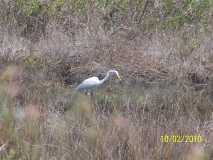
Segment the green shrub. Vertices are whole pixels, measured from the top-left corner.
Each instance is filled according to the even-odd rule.
[[[53,0],[55,1],[51,1],[48,5],[48,13],[52,15],[54,15],[58,13],[59,10],[60,12],[61,7],[65,4],[65,0]]]
[[[178,8],[172,0],[164,0],[163,6],[165,21],[163,21],[163,27],[164,29],[169,28],[178,28],[182,26],[186,23],[190,24],[196,22],[201,22],[205,23],[204,19],[206,19],[205,14],[206,13],[208,13],[209,9],[211,6],[211,4],[209,0],[199,0],[201,1],[195,0],[188,0],[183,2],[183,6],[182,4],[181,7]]]
[[[39,1],[37,0],[17,0],[16,3],[16,4],[21,11],[22,9],[22,11],[25,15],[30,16],[35,15],[39,13],[41,9],[41,5]]]

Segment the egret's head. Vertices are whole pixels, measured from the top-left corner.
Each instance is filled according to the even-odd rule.
[[[119,71],[112,69],[114,70],[109,70],[108,73],[110,76],[116,75],[120,81],[121,79],[121,78],[118,72]]]

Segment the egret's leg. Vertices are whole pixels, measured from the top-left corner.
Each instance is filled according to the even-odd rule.
[[[90,97],[91,103],[91,107],[95,110],[96,105],[95,96],[96,98],[95,93],[93,90],[91,93],[90,91]]]
[[[93,96],[93,92],[91,90],[90,94],[90,98],[91,106],[92,107],[94,103],[93,102],[94,97]]]

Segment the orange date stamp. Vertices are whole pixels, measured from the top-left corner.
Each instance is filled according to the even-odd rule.
[[[201,143],[205,140],[204,139],[201,135],[165,135],[167,134],[163,135],[160,137],[160,141],[163,143]]]

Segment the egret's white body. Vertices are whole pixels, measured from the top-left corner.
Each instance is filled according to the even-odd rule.
[[[80,84],[77,86],[76,90],[79,91],[86,91],[97,88],[99,86],[105,82],[105,81],[109,79],[110,76],[115,75],[120,79],[120,77],[117,71],[115,70],[109,70],[106,75],[104,79],[100,80],[99,79],[98,77],[91,77],[85,80]]]
[[[79,85],[78,86],[76,89],[80,91],[85,90],[89,90],[93,88],[96,88],[100,83],[100,79],[99,81],[98,77],[91,77],[85,80]]]

